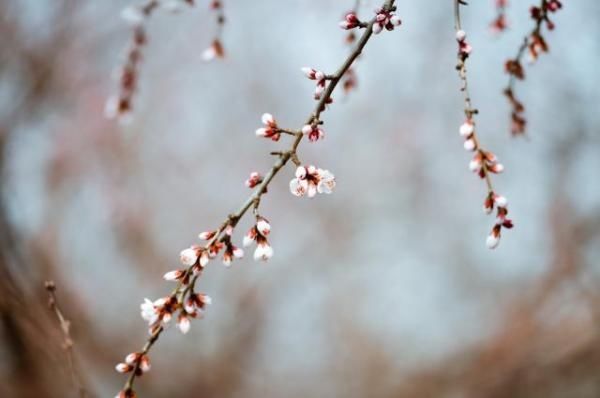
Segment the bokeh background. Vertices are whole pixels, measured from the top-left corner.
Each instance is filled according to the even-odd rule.
[[[261,213],[271,221],[275,257],[267,264],[245,259],[227,269],[214,261],[198,285],[214,299],[204,319],[194,322],[187,337],[170,329],[151,352],[153,370],[135,384],[140,397],[600,397],[600,185],[597,174],[600,169],[600,3],[593,0],[570,2],[553,18],[557,28],[546,36],[552,51],[526,70],[527,80],[516,87],[527,108],[528,134],[525,139],[510,138],[509,107],[501,92],[508,78],[502,69],[533,25],[528,11],[531,1],[513,1],[508,10],[509,31],[495,37],[488,28],[495,14],[493,1],[484,0],[464,8],[463,23],[474,49],[468,67],[481,139],[503,162],[507,171],[495,179],[496,188],[507,197],[516,228],[505,233],[497,251],[487,250],[484,242],[493,220],[481,210],[486,187],[467,169],[468,159],[457,131],[464,117],[455,66],[456,52],[451,1],[397,2],[403,26],[372,39],[357,64],[358,88],[345,97],[340,91],[324,116],[326,140],[300,146],[300,160],[331,170],[339,182],[334,194],[309,200],[293,197],[287,190],[293,167],[281,171],[261,203]],[[77,397],[68,373],[58,322],[48,308],[44,280],[56,280],[59,304],[71,322],[78,366],[90,396],[114,396],[125,380],[113,368],[126,354],[139,349],[148,333],[138,310],[143,297],[156,298],[171,291],[161,274],[178,266],[178,253],[201,231],[215,227],[250,194],[243,184],[250,171],[265,171],[274,160],[267,154],[286,145],[254,137],[262,112],[272,112],[283,127],[298,128],[313,108],[312,85],[298,69],[305,65],[333,73],[349,51],[337,23],[354,0],[225,1],[224,60],[204,63],[201,55],[215,33],[214,17],[204,1],[175,15],[161,10],[151,18],[132,123],[121,125],[103,117],[104,102],[117,91],[113,70],[121,64],[132,31],[118,16],[128,1],[10,0],[0,2],[0,161],[2,185],[0,220],[0,395],[4,397]],[[369,15],[377,1],[363,1],[358,15]],[[251,222],[245,218],[234,236],[239,243]]]

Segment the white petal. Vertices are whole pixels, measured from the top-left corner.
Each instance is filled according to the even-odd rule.
[[[267,236],[270,232],[270,225],[264,218],[260,218],[257,223],[256,226],[257,230],[264,236]]]
[[[507,205],[507,201],[506,197],[498,195],[494,197],[494,200],[497,206],[502,207],[506,207]]]
[[[174,281],[178,279],[182,276],[183,272],[180,270],[174,270],[164,274],[163,278],[167,281]]]
[[[473,151],[475,148],[475,144],[474,140],[470,139],[469,139],[464,142],[464,149],[468,151]]]
[[[304,179],[306,175],[307,171],[305,167],[301,166],[299,166],[296,170],[295,174],[296,178],[300,179]]]
[[[261,121],[262,119],[263,124],[267,125],[274,124],[274,119],[272,115],[268,113],[264,113],[262,116]]]
[[[258,245],[254,253],[254,260],[259,261],[259,260],[266,261],[271,258],[273,254],[273,250],[271,246],[267,244],[262,244]]]
[[[244,251],[240,248],[236,247],[233,251],[233,256],[237,258],[243,258],[244,254]]]
[[[459,132],[461,136],[465,137],[471,135],[474,131],[474,126],[473,124],[469,122],[464,122],[460,127]]]
[[[198,258],[198,254],[197,250],[192,248],[188,248],[181,251],[180,255],[180,259],[181,263],[187,266],[191,266],[192,265],[196,262]]]
[[[190,328],[190,322],[189,318],[184,316],[185,317],[180,317],[179,321],[177,325],[177,326],[182,333],[185,334],[189,332]]]
[[[245,235],[243,239],[243,246],[246,247],[250,246],[254,241],[255,240],[251,237],[247,235]]]
[[[312,79],[313,77],[314,71],[312,68],[308,67],[302,67],[301,70],[309,79]]]
[[[486,246],[490,249],[495,249],[498,245],[500,241],[500,237],[493,234],[489,234],[486,240]]]
[[[202,267],[204,267],[208,264],[209,260],[209,255],[207,250],[204,250],[201,255],[200,257],[200,261],[199,262]]]
[[[267,132],[267,129],[265,128],[260,128],[255,131],[256,136],[262,137],[266,136]]]
[[[305,195],[307,190],[307,186],[308,184],[306,180],[300,180],[296,178],[290,181],[290,190],[293,195],[300,197]]]
[[[214,60],[216,57],[217,53],[214,47],[212,46],[202,52],[201,58],[206,62],[208,62]]]
[[[469,164],[469,168],[471,171],[476,172],[480,169],[482,165],[480,161],[476,160],[471,160]]]
[[[317,192],[317,186],[313,183],[312,182],[308,184],[308,188],[307,193],[309,198],[311,198],[315,196]]]

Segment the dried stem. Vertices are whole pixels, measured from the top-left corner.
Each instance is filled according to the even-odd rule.
[[[83,384],[80,373],[77,368],[73,347],[74,343],[70,333],[70,328],[71,324],[69,320],[65,318],[58,304],[56,294],[56,284],[52,281],[45,281],[45,287],[48,293],[48,304],[50,308],[54,313],[59,322],[63,337],[63,348],[66,353],[68,371],[70,375],[73,386],[77,388],[79,397],[82,398],[86,398],[88,394],[87,390]]]

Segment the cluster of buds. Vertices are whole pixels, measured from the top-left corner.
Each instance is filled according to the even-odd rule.
[[[209,259],[215,258],[224,247],[224,249],[222,261],[225,266],[230,266],[234,258],[240,259],[243,258],[244,253],[242,249],[234,245],[231,241],[231,237],[233,233],[233,228],[231,225],[227,225],[224,231],[224,235],[220,240],[215,240],[218,231],[206,231],[199,234],[199,238],[211,242],[205,250],[201,254],[199,264],[202,260],[202,257],[206,252]]]
[[[475,153],[469,165],[470,170],[477,174],[482,178],[486,177],[487,172],[491,172],[496,174],[501,173],[504,169],[503,165],[498,162],[496,155],[489,151],[485,151],[479,147],[475,134],[475,128],[474,121],[469,118],[460,126],[459,133],[465,139],[464,144],[465,150]]]
[[[316,100],[320,100],[322,95],[325,90],[327,77],[322,71],[319,71],[309,67],[303,67],[301,69],[308,79],[316,81],[316,85],[315,89],[314,98]]]
[[[261,175],[257,172],[252,172],[249,177],[245,182],[245,186],[251,189],[255,187],[259,184],[263,182],[263,176]]]
[[[376,16],[375,21],[373,25],[373,33],[378,34],[385,28],[386,30],[391,31],[397,26],[401,24],[400,18],[396,15],[394,11],[390,10],[389,11],[382,8],[376,8],[375,11]]]
[[[175,312],[179,310],[179,314],[177,318],[177,328],[184,334],[188,332],[190,328],[190,318],[198,318],[202,316],[206,305],[211,304],[211,298],[204,294],[190,292],[187,298],[182,305],[174,295],[153,301],[147,299],[140,305],[142,318],[148,322],[149,326],[149,333],[154,333],[160,326],[169,324]]]
[[[146,354],[140,353],[129,353],[125,358],[124,362],[117,364],[115,368],[119,373],[127,373],[135,370],[137,376],[141,376],[143,373],[147,373],[151,367],[149,358]]]
[[[256,261],[260,260],[265,261],[269,260],[273,255],[273,250],[267,239],[271,229],[270,224],[266,218],[257,215],[255,224],[244,237],[243,244],[244,247],[248,247],[254,243],[257,245],[254,253],[254,258]]]
[[[211,298],[205,294],[197,293],[190,293],[184,303],[183,310],[180,310],[177,320],[177,328],[184,334],[189,332],[191,325],[190,318],[201,318],[207,305],[211,304],[212,302]]]
[[[513,221],[507,218],[508,213],[507,204],[507,200],[504,196],[498,195],[491,191],[486,198],[484,202],[484,210],[487,214],[491,214],[495,207],[497,209],[496,222],[486,240],[486,244],[488,248],[493,249],[497,247],[500,241],[502,228],[506,228],[509,229],[513,227]]]
[[[319,126],[319,125],[315,123],[316,124],[305,125],[302,129],[302,133],[307,136],[310,142],[314,142],[324,138],[325,135],[323,131]]]
[[[216,17],[217,28],[217,32],[211,44],[207,49],[203,51],[201,56],[204,61],[209,62],[216,59],[221,59],[225,57],[225,52],[220,38],[223,26],[225,22],[225,17],[222,2],[218,0],[213,0],[210,4],[210,9],[215,13]]]
[[[293,195],[300,197],[307,195],[310,198],[314,197],[317,193],[323,193],[330,194],[333,190],[336,184],[334,175],[330,171],[317,168],[312,165],[307,166],[299,166],[295,173],[295,178],[290,181],[290,190]]]
[[[277,141],[280,139],[281,133],[276,121],[271,114],[265,112],[262,116],[262,123],[266,126],[256,130],[256,136],[267,138],[269,138],[273,141]]]
[[[466,150],[475,152],[472,159],[469,164],[470,170],[477,174],[482,179],[487,178],[489,190],[489,193],[484,202],[484,211],[489,215],[497,206],[497,221],[486,241],[487,248],[493,249],[498,246],[500,239],[500,234],[502,227],[507,228],[512,228],[513,222],[505,217],[508,213],[507,206],[507,199],[503,196],[498,195],[493,192],[489,178],[488,173],[498,174],[504,170],[504,166],[498,162],[497,156],[491,152],[483,150],[479,146],[475,133],[475,124],[470,117],[460,126],[459,131],[460,135],[465,139],[464,146]]]
[[[497,14],[495,18],[492,22],[490,26],[491,30],[495,33],[499,33],[503,31],[507,28],[506,11],[508,4],[508,0],[495,0],[495,7],[496,5]]]
[[[467,59],[472,50],[472,49],[471,45],[467,42],[466,37],[466,32],[463,30],[458,30],[456,33],[456,37],[458,44],[458,53],[461,60],[463,61]]]

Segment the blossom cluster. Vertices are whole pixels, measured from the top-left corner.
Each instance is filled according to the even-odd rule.
[[[375,9],[376,17],[375,22],[373,26],[373,33],[378,34],[385,28],[386,30],[391,31],[397,26],[401,24],[400,18],[392,11],[385,10],[385,9],[380,7]]]
[[[386,30],[391,31],[397,26],[401,24],[400,18],[396,15],[394,11],[379,7],[374,10],[375,14],[375,20],[373,24],[373,33],[378,34],[385,28]],[[345,18],[339,24],[340,27],[345,30],[350,30],[358,27],[363,28],[367,26],[367,24],[359,20],[354,10],[345,15]]]
[[[316,81],[316,85],[314,95],[314,100],[320,100],[322,95],[325,90],[327,77],[323,72],[309,67],[303,67],[301,69],[308,79]]]
[[[268,113],[263,113],[261,120],[265,127],[262,127],[256,130],[255,134],[257,136],[271,139],[273,141],[279,141],[281,134],[280,130],[276,121],[272,115]]]
[[[271,229],[270,224],[266,218],[259,216],[257,216],[255,225],[252,227],[244,237],[242,246],[247,247],[255,243],[256,243],[256,248],[254,254],[254,259],[257,260],[268,261],[273,255],[273,250],[266,237],[270,234]]]
[[[307,166],[300,166],[296,169],[295,178],[290,181],[290,190],[292,194],[299,197],[307,195],[310,198],[314,197],[317,193],[323,193],[330,194],[334,189],[336,184],[334,175],[330,171],[318,168],[312,165]]]

